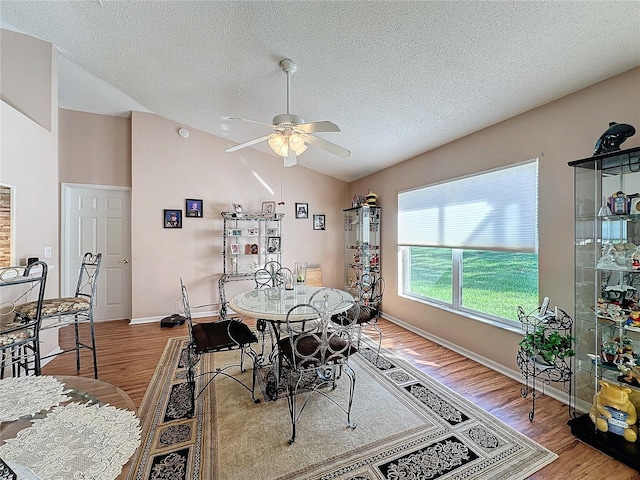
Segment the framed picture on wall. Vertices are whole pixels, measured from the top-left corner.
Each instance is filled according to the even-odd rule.
[[[186,199],[186,211],[185,216],[195,218],[203,218],[203,199]]]
[[[325,215],[323,214],[314,214],[313,217],[313,229],[316,230],[325,230]]]
[[[308,203],[295,203],[295,218],[300,219],[304,219],[308,218]]]
[[[182,228],[182,210],[176,210],[164,209],[164,228]]]

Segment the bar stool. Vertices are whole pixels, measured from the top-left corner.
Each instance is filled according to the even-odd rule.
[[[100,267],[102,254],[94,254],[87,252],[83,257],[74,297],[51,298],[42,301],[42,315],[41,330],[66,326],[73,324],[75,331],[75,348],[64,350],[39,358],[42,360],[75,350],[77,371],[80,371],[80,349],[85,348],[92,352],[94,368],[94,378],[98,378],[97,358],[93,314],[94,299]],[[36,302],[29,302],[16,307],[17,316],[27,319],[35,315],[38,306]],[[80,337],[79,324],[88,322],[90,326],[91,341],[90,345],[81,341]],[[59,321],[50,323],[44,321],[57,316]]]

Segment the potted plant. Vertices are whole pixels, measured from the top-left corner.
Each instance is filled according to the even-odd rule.
[[[529,358],[533,359],[540,364],[550,366],[556,365],[558,361],[576,355],[572,347],[574,339],[570,334],[562,334],[556,330],[549,331],[545,326],[539,326],[531,333],[527,333],[519,343],[520,348]]]

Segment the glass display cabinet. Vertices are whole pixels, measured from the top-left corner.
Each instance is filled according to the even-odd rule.
[[[281,263],[282,253],[281,245],[282,235],[282,220],[285,213],[277,213],[270,215],[265,215],[257,213],[246,213],[220,212],[223,219],[222,244],[223,273],[218,281],[221,307],[220,315],[223,319],[226,315],[227,303],[224,285],[229,282],[248,280],[253,280],[255,271],[270,261]]]
[[[607,431],[599,430],[588,414],[594,401],[594,395],[610,385],[629,389],[629,399],[640,412],[640,302],[637,295],[640,285],[640,146],[569,162],[574,169],[575,197],[575,299],[574,331],[575,341],[575,405],[578,410],[585,413],[569,421],[572,433],[581,440],[640,471],[640,441],[632,442],[626,440],[624,434],[630,415],[622,413],[622,419],[616,417],[620,412],[612,410],[613,420],[604,419]]]
[[[345,255],[344,262],[345,267],[344,276],[344,290],[359,298],[361,283],[364,274],[380,274],[380,222],[381,208],[366,205],[344,210]]]

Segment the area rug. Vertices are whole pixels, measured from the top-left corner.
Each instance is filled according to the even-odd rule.
[[[371,344],[366,344],[349,360],[356,374],[356,390],[351,418],[359,425],[353,430],[347,426],[346,415],[322,396],[316,394],[299,419],[295,444],[289,445],[291,426],[286,398],[254,404],[248,392],[232,380],[221,377],[207,387],[197,402],[194,418],[187,418],[190,402],[181,352],[186,343],[186,338],[174,338],[169,341],[139,410],[143,426],[143,442],[134,460],[128,479],[217,480],[287,480],[464,479],[509,480],[524,479],[556,459],[557,455],[531,440],[383,348],[378,359]],[[238,351],[205,356],[199,367],[209,369],[237,361]],[[330,395],[347,396],[348,386],[345,378]],[[237,374],[249,383],[252,375],[248,372]]]

